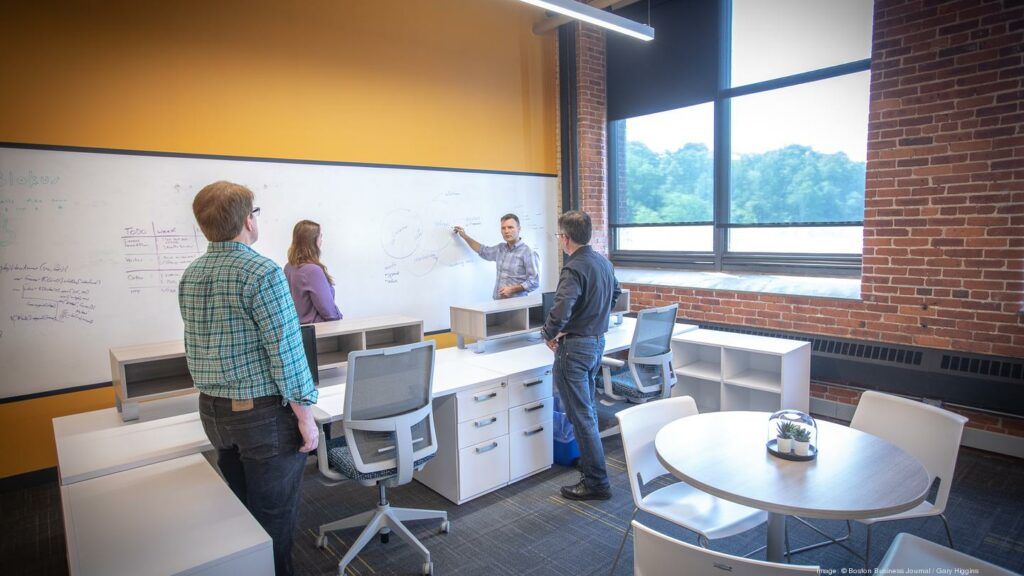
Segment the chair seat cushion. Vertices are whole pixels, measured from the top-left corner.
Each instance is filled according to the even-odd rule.
[[[345,440],[344,436],[328,440],[328,460],[330,468],[353,480],[360,481],[373,481],[393,477],[398,475],[397,467],[382,470],[370,473],[362,473],[357,470],[350,449]],[[431,454],[414,462],[413,467],[419,469],[435,455]]]
[[[638,389],[628,367],[616,370],[612,370],[612,383],[613,393],[633,401],[645,401],[652,398],[657,398],[661,396],[661,391],[657,390],[648,392],[644,392]],[[599,390],[602,385],[599,384]]]

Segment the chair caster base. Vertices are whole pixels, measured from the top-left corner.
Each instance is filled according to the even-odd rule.
[[[317,537],[316,542],[316,546],[321,549],[324,549],[326,546],[326,535],[322,534]]]
[[[433,576],[433,562],[425,562],[422,567],[422,574],[425,576]]]
[[[441,523],[440,528],[440,532],[444,534],[446,534],[450,533],[450,523],[447,519]]]

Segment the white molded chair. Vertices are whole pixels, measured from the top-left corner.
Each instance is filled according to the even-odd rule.
[[[877,574],[925,573],[938,574],[976,574],[988,576],[1019,576],[1009,570],[921,538],[905,533],[898,533],[878,567]]]
[[[379,500],[376,509],[320,526],[317,545],[322,548],[326,546],[326,534],[331,531],[366,526],[338,564],[338,574],[344,574],[346,567],[376,534],[380,534],[384,543],[392,531],[419,551],[424,558],[423,574],[431,574],[433,570],[430,553],[402,522],[430,519],[441,519],[441,532],[449,532],[449,523],[445,511],[392,508],[386,498],[386,487],[409,483],[415,470],[421,469],[437,450],[431,398],[434,355],[434,341],[426,341],[412,344],[374,350],[352,352],[348,358],[343,421],[345,429],[344,437],[325,441],[322,429],[317,462],[322,474],[334,481],[355,480],[365,486],[378,486]]]
[[[611,400],[644,403],[651,399],[670,397],[672,387],[677,380],[672,368],[671,338],[674,330],[678,304],[639,310],[627,361],[609,357],[602,357],[602,386],[598,391]],[[618,428],[614,427],[601,432],[601,438],[618,433]],[[611,369],[619,369],[628,365],[628,370],[613,377]],[[608,400],[602,402],[607,405],[612,405]]]
[[[944,525],[949,543],[952,548],[953,544],[948,522],[943,514],[948,500],[963,429],[967,418],[958,414],[914,400],[867,390],[862,395],[851,422],[851,427],[880,437],[894,444],[919,460],[928,473],[930,483],[939,478],[938,492],[934,503],[926,501],[907,511],[885,517],[857,520],[868,527],[865,562],[869,563],[872,525],[879,522],[933,516],[939,516]]]
[[[634,576],[753,576],[806,575],[819,573],[819,567],[782,564],[739,557],[695,546],[660,533],[634,520],[630,523],[635,533],[634,544]]]
[[[684,482],[676,482],[657,489],[643,497],[641,488],[655,479],[669,474],[657,458],[654,441],[658,431],[668,423],[681,418],[699,414],[694,400],[687,395],[635,406],[617,413],[631,491],[636,508],[630,520],[635,518],[639,510],[659,517],[696,533],[702,546],[707,546],[709,540],[733,536],[755,527],[768,520],[765,512],[725,500],[706,493]],[[628,526],[612,567],[613,573],[629,532]]]

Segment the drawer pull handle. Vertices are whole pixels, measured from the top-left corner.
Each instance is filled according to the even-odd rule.
[[[494,442],[487,446],[483,447],[479,447],[475,449],[476,453],[479,454],[485,453],[494,449],[498,447],[498,442]]]
[[[494,398],[497,396],[497,392],[493,392],[484,395],[474,396],[474,400],[477,402],[481,402],[489,400]]]
[[[524,436],[531,436],[541,432],[544,430],[544,426],[540,426],[534,430],[524,431]]]
[[[483,420],[475,422],[474,426],[478,428],[484,427],[495,423],[497,421],[497,417],[492,417],[488,420]]]
[[[523,386],[527,388],[543,383],[543,379],[539,379],[534,381],[524,383]]]
[[[525,412],[529,412],[536,411],[536,410],[544,408],[545,404],[541,402],[533,406],[529,407],[524,410]]]

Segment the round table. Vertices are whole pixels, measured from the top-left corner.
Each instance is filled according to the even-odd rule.
[[[770,562],[784,561],[785,515],[842,520],[881,517],[908,510],[924,500],[930,487],[929,475],[919,461],[903,450],[883,439],[848,427],[819,420],[817,439],[818,457],[810,461],[789,461],[767,453],[769,412],[728,411],[705,413],[676,420],[663,427],[656,436],[655,445],[658,459],[674,476],[710,494],[768,512],[767,557]]]

